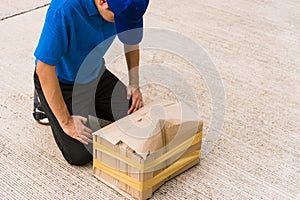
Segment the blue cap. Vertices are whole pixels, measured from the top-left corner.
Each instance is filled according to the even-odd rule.
[[[110,9],[114,14],[114,18],[116,30],[119,38],[121,42],[125,44],[132,45],[140,43],[142,39],[143,35],[143,16],[146,11],[147,8],[149,3],[149,0],[107,0],[108,5]]]

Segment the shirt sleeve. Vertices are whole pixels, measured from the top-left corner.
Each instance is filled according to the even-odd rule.
[[[55,65],[59,63],[63,55],[67,52],[68,46],[68,29],[66,17],[62,14],[61,10],[53,9],[55,8],[49,8],[46,17],[43,29],[36,49],[34,55],[36,59],[50,65]]]

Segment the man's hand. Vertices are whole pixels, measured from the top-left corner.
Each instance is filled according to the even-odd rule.
[[[85,126],[87,119],[83,117],[79,116],[70,116],[69,112],[63,98],[58,79],[56,73],[56,67],[47,64],[40,61],[39,60],[36,68],[36,72],[38,76],[46,99],[51,109],[63,130],[66,134],[75,139],[85,144],[92,142],[91,130]]]
[[[84,144],[87,144],[92,142],[92,130],[85,126],[87,119],[81,116],[70,116],[67,123],[64,125],[62,125],[62,128],[66,134]]]
[[[136,111],[142,107],[143,107],[143,102],[142,95],[139,88],[139,67],[140,53],[139,46],[138,44],[136,45],[124,45],[124,48],[126,60],[128,68],[129,78],[129,85],[127,88],[127,99],[128,99],[132,98],[132,102],[131,106],[128,111],[128,115]]]
[[[136,111],[142,107],[143,107],[143,100],[142,95],[140,91],[139,87],[137,87],[129,85],[127,88],[127,98],[129,101],[130,97],[132,98],[132,102],[131,106],[128,111],[128,114],[130,114]]]

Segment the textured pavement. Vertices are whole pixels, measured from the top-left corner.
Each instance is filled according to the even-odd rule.
[[[197,99],[199,111],[204,122],[204,133],[207,138],[211,131],[220,134],[212,151],[202,157],[200,164],[168,182],[154,194],[152,199],[300,199],[300,33],[300,2],[295,0],[253,1],[245,0],[215,1],[189,0],[188,2],[151,0],[150,6],[145,19],[145,26],[173,30],[189,38],[205,50],[214,64],[221,78],[225,95],[225,102],[213,99],[212,94],[216,91],[211,91],[205,78],[194,71],[190,63],[172,53],[153,49],[142,51],[142,63],[154,63],[169,67],[183,76]],[[6,0],[0,2],[0,68],[1,72],[0,89],[0,197],[4,199],[124,199],[123,197],[97,180],[92,175],[92,166],[76,167],[68,165],[57,148],[49,127],[36,124],[32,118],[33,90],[32,74],[34,67],[33,53],[42,27],[48,1],[27,1],[15,2]],[[165,69],[153,70],[141,69],[141,82],[145,84],[154,78],[176,85],[178,95],[185,96],[186,92],[172,76],[162,77]],[[150,84],[142,86],[145,102],[159,98],[169,99],[174,98],[173,94],[158,84]],[[225,105],[224,123],[222,129],[212,130],[214,100],[219,105]],[[120,58],[108,67],[120,78],[126,74],[124,59]],[[191,47],[187,45],[186,52]]]

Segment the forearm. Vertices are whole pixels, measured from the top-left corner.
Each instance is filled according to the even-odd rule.
[[[139,88],[139,68],[140,54],[139,45],[124,45],[124,48],[127,65],[128,69],[129,79],[129,85]]]
[[[129,85],[127,88],[127,99],[131,98],[132,102],[132,103],[128,111],[128,115],[129,114],[136,111],[142,107],[143,106],[143,102],[142,95],[139,88],[139,68],[140,54],[139,45],[134,45],[128,46],[130,45],[124,45],[125,55],[128,68],[129,80]]]
[[[68,124],[68,120],[70,119],[70,114],[65,103],[63,99],[62,93],[60,88],[59,83],[55,70],[55,66],[52,66],[39,61],[36,68],[36,72],[39,78],[40,82],[43,92],[48,104],[59,123],[62,127],[67,124]]]

